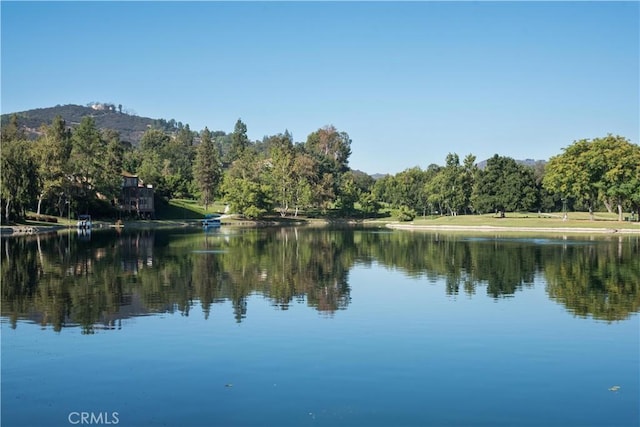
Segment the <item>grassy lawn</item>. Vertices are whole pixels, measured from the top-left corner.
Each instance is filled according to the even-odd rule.
[[[640,222],[617,222],[617,214],[601,213],[596,213],[593,221],[590,220],[588,212],[568,212],[568,219],[564,221],[561,213],[545,214],[540,214],[533,212],[525,212],[523,213],[507,213],[505,219],[493,214],[483,215],[470,215],[429,217],[424,218],[420,216],[415,218],[413,222],[407,222],[402,224],[445,226],[481,226],[514,227],[555,228],[640,228]],[[394,218],[384,218],[376,221],[383,222],[398,221]]]
[[[203,205],[197,200],[185,199],[173,199],[168,202],[170,203],[156,206],[156,217],[160,219],[202,219],[205,214],[215,213],[220,214],[224,213],[225,205],[219,202],[209,205],[207,210],[205,210]]]
[[[563,220],[562,213],[539,214],[535,212],[520,212],[516,213],[507,213],[505,218],[499,218],[496,214],[476,215],[444,216],[418,216],[412,221],[400,223],[396,217],[390,216],[368,219],[366,223],[383,225],[387,223],[394,223],[421,226],[450,226],[469,227],[492,226],[496,227],[553,228],[635,229],[640,231],[640,222],[618,221],[616,213],[599,212],[595,214],[592,222],[587,212],[569,212],[567,220]],[[224,213],[225,205],[220,202],[216,202],[208,207],[206,211],[199,201],[187,199],[174,199],[157,207],[155,223],[178,221],[202,219],[208,213]],[[323,223],[327,219],[341,219],[334,214],[322,215],[316,212],[307,217],[303,212],[296,218],[289,216],[282,218],[277,214],[265,219],[281,223],[306,221],[310,224],[316,222]],[[76,220],[67,221],[67,217],[57,217],[58,223],[34,221],[26,221],[22,224],[34,226],[75,226]],[[245,222],[242,218],[236,220],[229,218],[227,222]],[[363,219],[355,216],[353,219]]]

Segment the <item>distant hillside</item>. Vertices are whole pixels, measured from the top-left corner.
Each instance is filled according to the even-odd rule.
[[[536,164],[540,162],[543,164],[546,164],[547,160],[539,160],[529,159],[519,160],[515,159],[516,163],[521,164],[532,167],[535,167]],[[488,159],[477,163],[477,167],[482,170],[486,167],[487,161]]]
[[[374,180],[378,180],[388,175],[389,174],[375,173],[371,175],[370,175]]]
[[[84,106],[71,104],[46,108],[41,108],[15,113],[18,117],[18,122],[30,137],[35,138],[40,134],[40,127],[44,124],[49,125],[55,117],[59,115],[66,121],[67,125],[72,127],[78,125],[84,116],[90,116],[94,118],[97,127],[101,129],[112,129],[119,132],[122,141],[137,145],[143,134],[150,127],[162,129],[170,132],[176,130],[178,125],[174,120],[154,119],[121,112],[112,104],[104,104],[96,103],[91,106]],[[7,122],[13,113],[1,115],[1,121],[3,125]]]

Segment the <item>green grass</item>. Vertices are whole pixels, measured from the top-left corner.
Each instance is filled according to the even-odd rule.
[[[593,222],[587,212],[568,212],[568,220],[563,221],[562,213],[540,214],[536,212],[520,212],[518,213],[507,213],[505,218],[499,218],[496,214],[478,215],[441,216],[417,216],[413,221],[399,223],[410,225],[451,226],[465,226],[469,227],[480,226],[544,228],[584,228],[635,229],[640,230],[640,222],[618,222],[616,213],[599,212],[595,213]],[[156,206],[157,210],[156,214],[157,222],[176,220],[180,221],[202,219],[205,214],[212,213],[223,214],[225,207],[224,203],[216,202],[205,210],[198,200],[182,199],[172,199],[169,203]],[[266,220],[275,220],[285,223],[289,221],[296,223],[302,221],[312,223],[316,217],[319,221],[325,219],[337,219],[336,215],[322,215],[316,212],[308,216],[303,213],[296,218],[289,216],[282,218],[276,215],[271,216]],[[58,224],[44,222],[26,221],[21,223],[34,226],[75,226],[76,220],[67,221],[67,217],[58,217]],[[366,220],[370,223],[382,225],[391,222],[398,222],[396,217],[389,216]],[[230,219],[227,221],[236,222]]]
[[[457,216],[417,217],[412,222],[408,222],[404,224],[423,225],[462,226],[485,226],[510,227],[555,228],[640,228],[640,224],[636,222],[618,222],[616,214],[602,213],[596,213],[592,222],[587,212],[570,212],[566,221],[562,220],[562,213],[540,214],[533,212],[524,212],[522,213],[507,213],[504,219],[493,214],[483,215],[461,215]],[[398,221],[390,217],[377,220],[381,222]]]
[[[203,205],[197,200],[185,199],[171,199],[168,204],[158,204],[156,207],[156,217],[159,219],[203,219],[205,214],[216,213],[220,214],[224,212],[225,205],[219,202],[209,205],[207,210],[205,210]]]

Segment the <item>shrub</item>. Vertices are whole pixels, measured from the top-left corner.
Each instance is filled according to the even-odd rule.
[[[397,217],[399,221],[411,221],[415,218],[416,214],[416,212],[412,209],[407,206],[403,205],[396,211],[395,215],[397,216]]]

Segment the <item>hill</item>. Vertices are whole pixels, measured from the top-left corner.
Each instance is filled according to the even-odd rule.
[[[122,111],[121,106],[117,109],[113,104],[94,103],[89,106],[84,106],[71,104],[65,105],[58,105],[54,107],[34,109],[20,112],[5,114],[1,115],[1,123],[5,124],[14,113],[18,116],[18,122],[29,137],[34,138],[41,134],[40,127],[44,124],[50,124],[56,116],[61,116],[66,122],[68,126],[73,127],[79,124],[83,117],[90,116],[94,118],[97,127],[101,129],[112,129],[119,132],[122,141],[137,145],[145,131],[151,127],[171,132],[183,125],[172,120],[154,119],[146,117],[142,117]]]
[[[541,160],[527,159],[521,160],[515,159],[516,163],[535,168],[538,163],[539,163],[544,166],[547,162],[546,160]],[[482,170],[486,167],[487,161],[489,159],[487,159],[477,163],[477,167]]]

